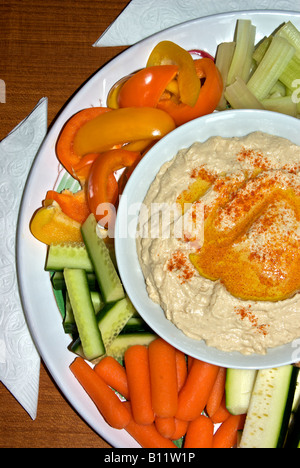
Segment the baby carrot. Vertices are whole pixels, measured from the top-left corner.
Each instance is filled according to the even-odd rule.
[[[175,424],[175,431],[172,436],[172,440],[176,440],[175,441],[182,438],[186,434],[188,427],[189,423],[187,421],[183,421],[176,418],[174,418]]]
[[[150,374],[148,349],[146,346],[138,345],[134,345],[127,349],[124,356],[124,360],[127,378],[129,393],[129,397],[131,404],[132,412],[134,419],[137,424],[143,424],[145,425],[153,423],[155,418],[152,406],[150,380]]]
[[[142,448],[177,448],[175,444],[171,440],[164,437],[158,432],[156,428],[154,423],[146,425],[141,425],[136,423],[133,417],[132,417],[129,423],[125,428],[128,433],[140,444]],[[130,402],[124,402],[123,404],[126,408],[130,410]]]
[[[218,409],[220,407],[224,394],[225,390],[226,374],[226,369],[222,367],[220,367],[216,380],[213,387],[206,405],[206,411],[208,415],[208,416],[212,417]]]
[[[207,403],[210,393],[217,378],[219,367],[196,359],[195,358],[189,373],[185,384],[179,394],[178,403],[178,410],[176,414],[176,418],[188,421],[192,421],[201,415]]]
[[[184,353],[176,349],[175,354],[176,360],[177,378],[178,392],[180,391],[184,384],[186,380],[187,376],[187,365],[186,358]]]
[[[211,417],[212,420],[215,424],[224,422],[230,415],[230,414],[226,407],[226,403],[225,394],[224,395],[220,405],[218,409]]]
[[[96,373],[83,358],[78,357],[71,363],[70,368],[71,371],[93,401],[102,415],[109,425],[116,429],[122,429],[127,426],[131,418],[130,413],[115,393]]]
[[[193,363],[194,362],[194,358],[192,356],[188,356],[188,371],[190,371]]]
[[[213,444],[214,425],[210,418],[201,414],[198,418],[190,422],[188,427],[187,432],[185,437],[184,448],[212,448]]]
[[[175,348],[160,338],[158,338],[149,344],[149,355],[150,375],[152,402],[153,411],[156,415],[165,418],[174,417],[177,411],[178,397],[177,370],[176,367],[176,355]]]
[[[125,398],[128,399],[129,395],[127,378],[125,369],[117,360],[110,356],[106,356],[96,365],[94,369],[97,374],[111,387],[119,393]]]
[[[231,448],[235,446],[237,442],[237,434],[241,423],[241,419],[244,417],[240,415],[236,416],[231,414],[221,425],[216,432],[213,439],[213,448]]]
[[[164,437],[170,439],[174,438],[172,437],[175,431],[175,419],[174,417],[162,418],[156,415],[155,420],[155,426],[159,433]]]

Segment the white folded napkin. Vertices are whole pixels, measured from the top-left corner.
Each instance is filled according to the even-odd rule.
[[[93,45],[96,47],[131,45],[151,35],[169,27],[179,24],[183,22],[210,15],[234,11],[268,9],[300,11],[300,4],[299,0],[261,0],[233,0],[229,1],[219,0],[132,0],[129,4],[112,24],[100,37]]]
[[[40,358],[33,342],[26,323],[19,294],[16,267],[15,243],[18,214],[23,191],[30,168],[40,146],[47,132],[47,98],[42,98],[31,113],[4,139],[0,143],[0,380],[29,414],[32,419],[36,419],[39,387]]]

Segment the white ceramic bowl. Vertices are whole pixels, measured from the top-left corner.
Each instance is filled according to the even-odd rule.
[[[156,144],[147,154],[140,163],[129,180],[120,203],[117,217],[115,238],[116,256],[121,277],[127,293],[137,310],[143,318],[156,333],[177,348],[190,355],[208,362],[230,368],[256,369],[274,367],[292,363],[300,360],[300,339],[289,344],[271,349],[264,355],[255,354],[248,356],[243,355],[237,352],[227,353],[206,345],[204,341],[200,341],[187,337],[170,321],[165,316],[163,310],[148,297],[143,276],[137,256],[135,237],[139,207],[143,201],[150,185],[162,165],[173,158],[180,149],[188,147],[196,141],[204,141],[213,136],[232,137],[241,137],[255,131],[259,131],[287,138],[300,146],[300,120],[274,112],[250,110],[232,110],[208,115],[181,126]]]

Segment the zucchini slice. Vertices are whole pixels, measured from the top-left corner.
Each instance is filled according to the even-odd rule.
[[[272,369],[267,369],[258,371],[256,380],[249,407],[240,445],[241,448],[282,448],[286,437],[288,428],[295,391],[298,369],[290,365]]]
[[[246,414],[248,410],[251,397],[257,374],[256,370],[228,369],[226,375],[226,407],[229,412],[234,415],[239,415]]]

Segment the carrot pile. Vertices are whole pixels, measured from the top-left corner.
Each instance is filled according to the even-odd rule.
[[[115,429],[124,429],[144,448],[178,448],[174,441],[182,439],[182,448],[232,448],[237,444],[238,431],[243,428],[245,416],[234,416],[229,413],[225,404],[225,387],[226,369],[185,356],[181,351],[177,350],[161,338],[157,338],[149,346],[133,345],[125,352],[124,366],[112,357],[106,357],[93,367],[80,357],[76,358],[70,366],[71,371],[93,401],[107,423]],[[215,429],[216,422],[220,426]]]

